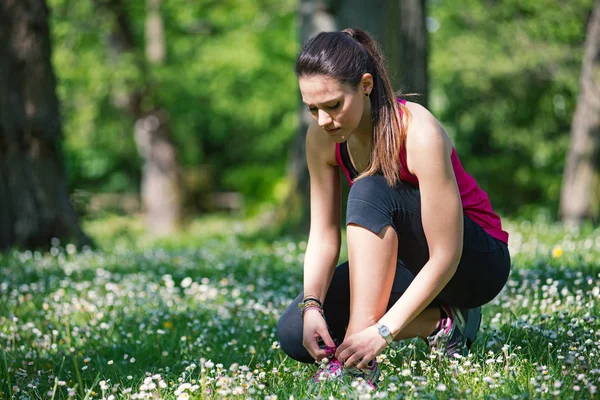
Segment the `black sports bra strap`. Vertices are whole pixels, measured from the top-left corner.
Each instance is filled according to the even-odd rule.
[[[348,143],[344,142],[340,144],[340,153],[342,162],[348,171],[349,172],[350,178],[353,181],[359,175],[358,172],[353,165],[351,161],[348,153],[347,144]]]

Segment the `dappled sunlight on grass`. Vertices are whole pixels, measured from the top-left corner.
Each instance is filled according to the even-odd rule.
[[[557,226],[508,224],[512,234],[513,268],[507,287],[484,310],[483,328],[468,357],[444,358],[416,340],[395,343],[379,357],[382,373],[376,392],[357,381],[308,383],[317,366],[294,363],[280,350],[275,331],[277,319],[302,287],[302,263],[306,242],[287,239],[275,241],[239,239],[252,228],[221,216],[193,221],[183,234],[167,239],[146,238],[142,233],[143,225],[138,219],[121,217],[89,222],[85,226],[101,245],[101,250],[77,250],[74,246],[57,244],[47,253],[24,251],[0,256],[0,384],[1,398],[133,398],[291,398],[321,397],[326,398],[469,398],[473,397],[524,398],[536,397],[594,398],[600,382],[600,319],[600,276],[599,231],[564,232]]]

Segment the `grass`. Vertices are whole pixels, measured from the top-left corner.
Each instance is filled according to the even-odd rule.
[[[448,360],[429,352],[420,341],[397,342],[380,356],[383,378],[374,392],[358,381],[307,383],[317,365],[304,365],[287,358],[277,345],[276,324],[279,316],[302,287],[302,258],[307,242],[293,239],[263,240],[240,224],[224,217],[196,220],[185,234],[167,239],[153,239],[143,235],[143,225],[135,218],[114,217],[86,223],[87,228],[104,250],[80,250],[56,242],[49,252],[15,252],[0,256],[0,398],[33,399],[252,398],[258,399],[345,398],[566,398],[598,398],[600,380],[600,229],[569,230],[543,222],[509,222],[513,268],[507,286],[495,300],[485,307],[482,330],[468,357]]]

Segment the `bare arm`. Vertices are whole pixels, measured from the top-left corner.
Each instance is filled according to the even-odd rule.
[[[335,264],[338,259],[341,241],[340,226],[340,204],[341,198],[339,173],[335,164],[335,154],[333,144],[320,128],[313,123],[307,133],[306,146],[307,162],[310,174],[311,224],[308,244],[304,262],[304,295],[318,298],[323,303],[334,272]],[[319,337],[328,347],[333,347],[334,343],[328,331],[327,325],[322,315],[315,308],[306,310],[303,320],[303,345],[315,360],[319,360],[327,356],[327,350],[320,348]]]
[[[430,253],[429,261],[422,268],[404,294],[379,322],[389,327],[394,336],[423,311],[445,286],[454,275],[462,253],[463,239],[463,215],[461,199],[450,159],[452,147],[450,140],[444,130],[430,113],[421,106],[411,105],[413,117],[407,141],[407,161],[410,171],[418,177],[421,199],[422,222]]]
[[[318,126],[312,124],[307,133],[306,144],[306,150],[307,162],[310,175],[310,233],[304,263],[304,293],[318,298],[323,301],[332,278],[334,270],[339,254],[341,242],[340,223],[340,208],[341,198],[339,173],[335,161],[335,155],[333,151],[333,143],[326,137]]]

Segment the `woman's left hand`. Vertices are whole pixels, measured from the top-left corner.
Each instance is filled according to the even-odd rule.
[[[387,341],[380,335],[376,326],[371,326],[346,338],[342,344],[338,348],[336,352],[336,358],[347,367],[355,365],[359,369],[364,367],[387,347]]]

